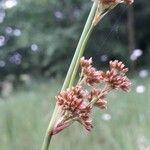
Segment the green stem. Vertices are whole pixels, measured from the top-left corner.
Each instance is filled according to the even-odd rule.
[[[83,43],[89,31],[89,30],[91,27],[93,20],[94,17],[96,12],[97,7],[97,3],[95,2],[94,2],[92,7],[91,10],[91,11],[88,18],[84,28],[81,36],[76,49],[71,63],[69,69],[67,73],[67,75],[64,82],[62,89],[63,90],[67,89],[69,85],[72,74],[74,70],[74,68],[78,59],[79,54],[83,45]]]
[[[89,15],[86,23],[81,36],[76,49],[75,52],[74,56],[72,60],[71,64],[67,73],[67,75],[65,79],[64,83],[62,87],[62,91],[67,89],[69,85],[73,71],[74,71],[74,67],[76,66],[76,63],[79,58],[79,54],[81,50],[82,46],[83,48],[83,43],[86,37],[89,32],[89,28],[90,29],[96,12],[97,6],[96,0],[95,2],[94,2]],[[49,133],[51,132],[56,121],[61,112],[61,111],[58,106],[56,102],[56,105],[50,122],[45,135],[44,141],[42,146],[42,150],[48,150],[52,135]]]
[[[75,79],[79,66],[80,62],[80,58],[81,58],[84,52],[86,46],[89,38],[91,34],[94,27],[92,24],[84,40],[79,53],[78,56],[77,61],[76,59],[76,64],[75,64],[73,72],[70,80],[69,87],[70,89],[74,83]]]
[[[48,150],[49,148],[50,143],[52,136],[51,134],[47,134],[50,132],[46,132],[46,134],[44,138],[43,147],[42,145],[42,150]]]
[[[42,148],[42,150],[48,150],[49,148],[50,143],[52,136],[52,134],[51,133],[54,125],[61,112],[57,104],[56,104],[53,114],[48,127],[46,131],[46,132],[43,143]]]

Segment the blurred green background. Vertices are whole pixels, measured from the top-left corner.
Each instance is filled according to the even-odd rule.
[[[7,0],[1,0],[0,3],[0,149],[5,150],[37,150],[41,148],[42,143],[46,128],[53,110],[55,102],[55,95],[59,92],[80,36],[82,30],[89,12],[92,2],[85,0]],[[129,77],[132,82],[132,89],[130,93],[112,93],[109,97],[108,109],[104,111],[95,110],[93,123],[95,127],[90,134],[84,131],[81,126],[76,123],[72,126],[53,138],[51,148],[53,150],[81,150],[85,149],[90,150],[150,150],[150,99],[150,79],[149,75],[150,63],[150,8],[149,10],[150,1],[144,0],[136,0],[133,6],[120,5],[108,14],[96,27],[93,32],[90,39],[85,52],[85,56],[90,57],[92,56],[97,68],[105,69],[108,65],[109,60],[120,59],[130,68]]]

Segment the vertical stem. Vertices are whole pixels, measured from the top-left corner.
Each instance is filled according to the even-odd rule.
[[[74,67],[74,69],[70,80],[69,87],[70,88],[74,83],[75,79],[79,66],[80,62],[80,58],[81,58],[84,52],[86,46],[89,38],[94,27],[92,24],[85,38],[81,47],[81,49],[79,53],[78,58]]]
[[[78,58],[78,56],[81,50],[82,46],[83,43],[86,37],[87,33],[88,33],[93,21],[93,19],[95,15],[97,7],[97,3],[95,2],[94,2],[92,7],[91,10],[91,11],[88,18],[82,33],[76,49],[71,63],[69,69],[67,73],[67,75],[64,82],[62,89],[62,90],[66,90],[64,89],[68,88],[71,77],[74,70],[74,68],[76,64],[76,62]]]
[[[48,150],[49,148],[50,142],[52,137],[53,136],[46,133],[45,137],[44,138],[43,147],[42,145],[42,150]]]
[[[93,19],[95,15],[97,7],[97,5],[96,1],[94,2],[89,15],[86,23],[81,36],[76,49],[71,63],[65,79],[64,83],[62,87],[62,91],[68,88],[74,68],[78,59],[80,51],[81,51],[82,45],[87,35],[92,24]],[[56,105],[50,122],[46,132],[42,147],[42,150],[47,150],[49,149],[49,145],[52,137],[51,132],[56,121],[60,113],[61,113],[59,108],[56,102]]]

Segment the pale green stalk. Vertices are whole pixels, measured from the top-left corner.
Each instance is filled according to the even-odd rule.
[[[84,52],[86,46],[89,38],[94,27],[92,24],[84,40],[79,53],[76,63],[74,67],[74,69],[71,77],[70,82],[68,87],[71,88],[74,83],[75,79],[79,66],[80,62],[80,58],[81,58]]]
[[[85,42],[85,39],[87,39],[87,34],[89,34],[89,31],[91,28],[93,20],[94,19],[97,8],[97,4],[98,3],[94,2],[90,13],[86,23],[81,36],[76,49],[71,63],[69,69],[67,73],[67,75],[64,82],[62,89],[63,90],[67,89],[69,86],[70,81],[72,74],[74,70],[74,68],[79,57],[79,52],[80,54],[82,50],[83,52],[83,46]]]

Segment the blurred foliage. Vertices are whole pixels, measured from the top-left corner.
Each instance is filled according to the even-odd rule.
[[[145,150],[150,148],[150,126],[149,128],[150,120],[150,110],[149,112],[150,105],[150,101],[148,97],[150,97],[150,80],[149,78],[142,80],[138,78],[134,78],[134,84],[132,87],[132,92],[128,93],[128,94],[120,92],[112,93],[108,99],[108,109],[104,111],[97,109],[93,112],[93,125],[94,127],[90,133],[88,133],[83,129],[81,125],[76,122],[71,126],[59,134],[54,137],[51,143],[51,150],[92,150]],[[56,80],[48,80],[42,81],[40,80],[32,82],[31,80],[29,88],[23,89],[21,88],[16,92],[11,95],[6,99],[0,99],[0,116],[1,120],[0,127],[0,150],[40,150],[42,145],[43,139],[48,122],[54,108],[55,101],[54,97],[59,90],[57,89],[61,88],[62,80],[58,79]],[[137,87],[142,83],[146,90],[142,93],[136,92]],[[111,116],[109,118],[105,116]]]
[[[36,73],[54,76],[57,74],[64,74],[68,67],[82,30],[91,6],[91,1],[83,0],[66,0],[57,1],[53,0],[18,0],[17,5],[9,9],[4,9],[1,3],[0,10],[0,15],[5,16],[3,21],[1,21],[0,30],[0,73],[1,77],[4,77],[9,74],[14,74],[18,76],[25,73]],[[94,31],[87,47],[86,55],[94,57],[96,63],[104,65],[108,60],[117,58],[123,60],[129,64],[129,56],[127,32],[127,6],[118,6],[115,10],[106,17],[103,20],[96,28]],[[136,44],[136,48],[139,48],[143,50],[144,54],[137,62],[137,64],[148,65],[149,61],[150,46],[149,42],[150,38],[150,32],[149,28],[150,24],[150,16],[149,18],[150,11],[149,6],[150,2],[146,0],[142,1],[136,0],[134,7],[135,21]],[[8,0],[0,2],[5,2]]]

